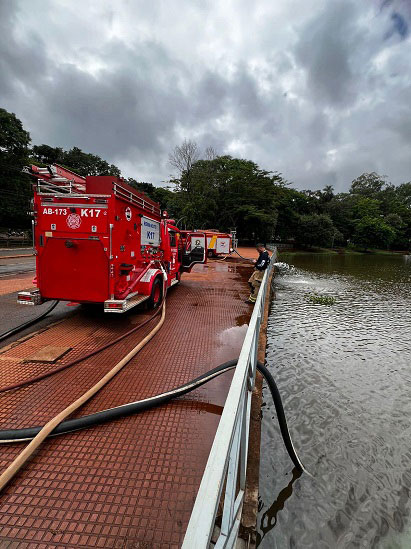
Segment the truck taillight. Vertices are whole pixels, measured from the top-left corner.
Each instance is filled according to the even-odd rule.
[[[38,289],[34,289],[34,290],[18,292],[17,301],[19,304],[34,305],[39,305],[43,303],[43,300],[40,293]]]
[[[30,295],[19,295],[18,298],[19,301],[31,301],[32,299]]]

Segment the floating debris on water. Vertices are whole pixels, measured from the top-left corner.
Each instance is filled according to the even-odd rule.
[[[315,292],[313,293],[309,293],[305,294],[305,297],[308,302],[316,304],[327,305],[331,305],[335,304],[336,300],[336,298],[332,296],[326,295],[321,295]]]

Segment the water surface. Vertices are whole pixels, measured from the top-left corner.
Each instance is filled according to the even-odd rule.
[[[293,263],[295,268],[284,271],[275,280],[276,294],[269,319],[267,361],[282,394],[292,436],[300,457],[313,476],[299,476],[285,452],[276,423],[274,408],[268,393],[264,390],[259,528],[260,548],[379,548],[400,549],[411,548],[411,271],[411,258],[398,255],[332,255],[297,255],[287,257],[283,255],[280,260]],[[307,301],[307,293],[335,296],[336,302],[332,306],[312,304]]]

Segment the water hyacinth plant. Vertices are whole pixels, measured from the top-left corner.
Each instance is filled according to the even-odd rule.
[[[309,293],[305,294],[305,297],[308,302],[315,304],[327,305],[331,305],[335,304],[336,300],[336,298],[332,296],[326,295],[319,295],[318,293],[314,292],[313,293]]]

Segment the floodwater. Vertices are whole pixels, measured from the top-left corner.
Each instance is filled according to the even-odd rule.
[[[292,263],[295,268],[285,265],[275,280],[276,294],[269,319],[267,361],[281,392],[292,438],[301,459],[313,477],[296,472],[286,453],[277,426],[274,409],[268,391],[264,389],[262,446],[260,481],[259,548],[370,548],[407,549],[411,547],[411,256],[389,255],[314,255],[281,256],[281,261]],[[310,303],[306,295],[314,293],[335,297],[335,304],[327,305]]]

